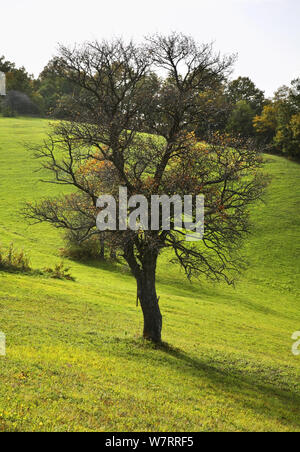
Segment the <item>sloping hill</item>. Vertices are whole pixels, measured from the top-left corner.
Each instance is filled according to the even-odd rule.
[[[164,324],[163,335],[170,348],[157,349],[141,340],[142,319],[140,310],[135,307],[135,283],[126,268],[109,265],[70,263],[76,281],[59,281],[37,276],[18,275],[0,272],[0,329],[7,335],[7,357],[0,357],[0,431],[66,431],[249,431],[300,431],[300,357],[291,354],[292,333],[300,329],[299,311],[300,277],[300,178],[299,165],[278,157],[268,156],[266,168],[273,178],[268,192],[267,203],[258,205],[253,212],[254,234],[245,245],[250,267],[234,289],[201,281],[190,284],[176,266],[170,266],[165,255],[161,259],[158,278]],[[47,130],[47,121],[34,119],[0,119],[0,242],[5,245],[12,242],[30,252],[33,266],[39,268],[59,262],[58,251],[63,243],[57,231],[45,225],[27,226],[18,214],[23,203],[59,191],[60,187],[39,183],[41,174],[34,171],[38,165],[23,148],[24,141],[40,141]]]

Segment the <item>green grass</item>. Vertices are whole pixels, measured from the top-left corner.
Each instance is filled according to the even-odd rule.
[[[163,338],[170,346],[158,349],[140,339],[142,320],[140,309],[135,307],[135,283],[125,267],[121,266],[71,263],[71,272],[77,281],[60,281],[42,277],[0,272],[0,329],[7,335],[7,356],[0,358],[0,431],[300,431],[300,358],[291,354],[292,333],[300,329],[299,313],[300,301],[299,255],[300,247],[300,179],[299,165],[281,158],[267,156],[267,170],[273,177],[268,193],[266,205],[259,204],[253,212],[254,234],[244,246],[251,266],[241,277],[235,289],[202,281],[189,283],[178,268],[169,264],[163,255],[159,266],[158,287],[164,319]],[[38,165],[23,148],[24,141],[40,141],[47,130],[47,121],[34,119],[0,119],[0,242],[7,246],[10,242],[30,253],[33,268],[51,266],[60,261],[59,250],[63,243],[58,231],[46,225],[28,226],[18,214],[24,202],[59,192],[60,187],[39,183],[41,174],[34,171]]]

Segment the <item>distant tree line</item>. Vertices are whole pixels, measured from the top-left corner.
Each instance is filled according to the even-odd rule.
[[[291,81],[291,87],[283,86],[277,90],[272,100],[266,101],[261,114],[255,116],[253,122],[255,131],[259,140],[263,141],[268,144],[271,152],[278,152],[291,157],[298,159],[300,158],[300,78]]]
[[[38,91],[37,82],[32,75],[29,74],[24,67],[17,68],[15,64],[7,60],[3,55],[0,59],[0,71],[5,73],[6,77],[6,88],[7,94],[1,103],[0,110],[3,115],[8,117],[18,115],[40,115],[44,113],[43,104],[43,98]]]
[[[227,80],[216,83],[214,87],[199,91],[199,98],[198,102],[202,108],[202,117],[196,130],[198,138],[204,140],[208,134],[217,131],[231,135],[246,138],[254,138],[261,144],[265,145],[269,152],[282,154],[296,159],[300,159],[300,78],[292,81],[290,87],[284,86],[279,88],[271,99],[265,98],[264,92],[257,88],[253,82],[247,77],[240,77],[235,80]],[[58,59],[52,59],[43,70],[36,80],[24,67],[17,68],[15,64],[7,60],[3,55],[0,59],[0,71],[6,73],[7,95],[0,105],[0,113],[5,116],[26,115],[44,116],[62,119],[66,118],[70,103],[74,97],[80,95],[79,89],[70,82],[70,77],[58,71],[59,63]]]

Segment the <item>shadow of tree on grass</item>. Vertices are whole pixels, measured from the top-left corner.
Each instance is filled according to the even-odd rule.
[[[276,420],[280,425],[300,431],[300,395],[299,384],[294,384],[286,380],[279,371],[271,368],[264,368],[262,363],[257,363],[250,369],[242,367],[230,360],[229,355],[224,355],[224,360],[219,362],[211,357],[196,358],[181,350],[164,343],[160,345],[149,344],[142,340],[119,339],[119,343],[124,341],[129,348],[127,357],[132,356],[142,362],[149,358],[149,353],[145,354],[145,350],[153,349],[151,356],[152,365],[156,361],[156,367],[167,366],[188,378],[195,379],[191,384],[196,384],[199,378],[211,383],[216,393],[222,394],[242,410],[250,410],[263,418]],[[122,346],[120,349],[114,349],[114,354],[121,355],[126,353]]]

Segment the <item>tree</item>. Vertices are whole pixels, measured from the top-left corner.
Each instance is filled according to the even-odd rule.
[[[43,110],[43,101],[42,99],[35,90],[35,86],[33,76],[29,74],[24,67],[17,68],[14,63],[6,60],[3,55],[0,59],[0,71],[4,72],[6,76],[6,88],[7,94],[6,98],[3,102],[3,109],[11,114],[37,114]]]
[[[6,60],[4,56],[1,56],[0,59],[0,71],[6,73],[13,71],[15,68],[15,64],[7,60]]]
[[[135,230],[123,228],[121,215],[117,216],[117,227],[115,231],[106,231],[111,246],[121,251],[137,283],[137,297],[140,302],[144,318],[144,337],[155,342],[161,342],[162,318],[156,288],[156,271],[158,258],[161,252],[167,249],[173,252],[173,259],[180,263],[189,278],[204,275],[215,280],[225,279],[231,285],[235,272],[239,271],[241,263],[238,251],[242,239],[249,230],[248,207],[262,196],[266,182],[259,170],[263,161],[250,142],[213,135],[208,143],[199,145],[193,132],[203,117],[203,107],[198,94],[225,80],[234,59],[215,56],[211,45],[199,45],[191,38],[175,33],[167,37],[156,35],[148,38],[144,45],[126,44],[121,40],[89,43],[79,48],[69,49],[62,46],[55,67],[56,73],[78,87],[78,95],[69,98],[69,120],[55,125],[44,144],[35,148],[36,157],[42,159],[44,168],[56,177],[51,182],[74,187],[77,201],[83,197],[95,211],[99,195],[108,194],[114,196],[118,213],[120,186],[127,190],[127,201],[132,195],[143,194],[151,207],[152,195],[184,196],[188,194],[192,196],[192,211],[188,222],[180,230],[176,227],[178,215],[174,205],[169,212],[170,225],[166,227],[162,220],[161,209],[158,225],[151,228],[141,220],[141,212],[135,223]],[[64,219],[57,208],[52,209],[53,200],[49,199],[26,207],[26,218],[41,221],[48,221],[58,226]],[[205,234],[202,242],[186,241],[197,218],[196,196],[200,194],[205,194]],[[109,177],[97,176],[99,165],[109,170]],[[82,167],[91,164],[94,171],[82,171]],[[135,215],[135,206],[131,205],[128,213]],[[142,214],[150,214],[148,206]]]
[[[280,87],[275,93],[273,101],[264,107],[262,114],[255,117],[253,122],[255,130],[260,138],[269,142],[272,150],[276,151],[295,158],[299,158],[299,136],[298,132],[300,107],[300,85],[299,78],[291,82],[291,87],[285,86]]]
[[[283,153],[294,158],[300,158],[300,113],[293,115],[288,123],[285,124],[278,128],[277,132],[274,138],[274,142]]]
[[[291,82],[291,87],[281,87],[275,94],[275,101],[278,105],[277,112],[278,124],[274,141],[275,145],[285,154],[294,158],[300,156],[299,135],[299,126],[300,104],[300,79],[296,79]]]
[[[242,100],[237,102],[230,116],[227,124],[226,131],[234,135],[236,134],[241,135],[245,137],[250,137],[254,135],[253,120],[256,112],[252,109],[251,105],[244,100]]]
[[[253,125],[256,133],[269,143],[271,142],[276,134],[278,124],[277,113],[277,107],[274,103],[270,103],[265,105],[263,109],[262,114],[254,117],[253,121]]]
[[[55,58],[50,60],[41,73],[36,83],[36,88],[38,93],[43,99],[45,112],[49,115],[54,116],[60,118],[64,118],[64,112],[60,109],[61,105],[61,101],[63,100],[64,96],[69,96],[76,95],[76,87],[74,87],[74,84],[70,83],[66,77],[62,77],[57,73],[55,69],[56,65]]]
[[[218,131],[220,132],[224,132],[233,108],[226,95],[224,83],[220,83],[213,87],[200,92],[198,102],[201,107],[203,113],[195,130],[196,134],[199,139],[206,140],[210,134]]]
[[[289,96],[291,100],[291,101],[298,111],[300,110],[300,77],[291,82],[292,87],[291,88]]]
[[[243,101],[247,102],[257,115],[261,113],[265,101],[264,92],[257,88],[250,78],[246,77],[238,77],[237,79],[232,81],[228,84],[226,92],[230,102],[234,105],[238,102]]]

